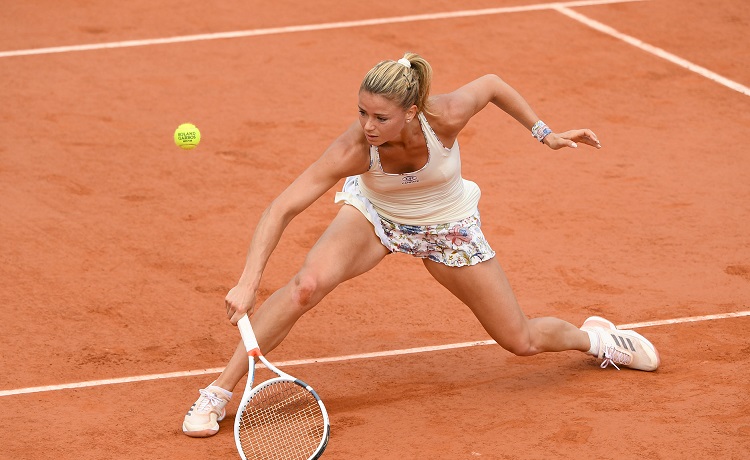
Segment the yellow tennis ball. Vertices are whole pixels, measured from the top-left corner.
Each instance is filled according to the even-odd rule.
[[[190,123],[183,123],[174,131],[174,140],[176,145],[183,149],[189,150],[195,148],[199,143],[201,139],[201,135],[200,132],[196,126]]]

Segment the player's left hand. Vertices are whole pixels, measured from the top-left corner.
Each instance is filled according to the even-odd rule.
[[[544,143],[555,151],[564,147],[577,148],[577,144],[581,143],[589,145],[599,149],[601,145],[596,135],[590,129],[577,129],[559,133],[549,133],[544,139]]]

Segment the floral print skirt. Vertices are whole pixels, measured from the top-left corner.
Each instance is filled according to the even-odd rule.
[[[494,252],[481,231],[481,222],[478,212],[473,215],[462,220],[445,224],[421,226],[399,224],[386,219],[381,216],[380,221],[389,242],[388,248],[393,252],[399,252],[434,261],[449,266],[457,267],[473,265],[496,256]]]
[[[361,194],[357,176],[348,177],[342,191],[336,194],[335,202],[349,204],[358,209],[372,224],[375,232],[382,244],[392,252],[399,252],[434,261],[452,267],[470,266],[492,258],[496,255],[481,231],[481,223],[478,211],[466,218],[459,221],[444,224],[420,226],[416,225],[407,225],[393,222],[380,216],[368,199]]]

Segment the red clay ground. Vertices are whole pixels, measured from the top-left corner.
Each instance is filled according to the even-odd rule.
[[[224,366],[239,334],[224,318],[223,298],[240,273],[252,229],[262,209],[356,117],[356,90],[362,76],[375,62],[413,50],[428,58],[435,70],[434,92],[448,91],[483,73],[498,73],[523,93],[543,119],[558,130],[588,125],[600,136],[604,149],[554,152],[535,144],[522,127],[492,107],[476,117],[461,137],[465,176],[481,184],[483,225],[528,316],[557,315],[576,323],[595,313],[626,323],[749,310],[750,250],[746,229],[750,216],[750,160],[743,142],[750,134],[750,98],[548,10],[143,47],[0,58],[0,125],[0,220],[1,390]],[[598,369],[594,360],[575,353],[518,358],[494,346],[292,368],[320,391],[331,413],[333,436],[324,458],[505,459],[568,458],[745,458],[750,450],[750,408],[748,380],[750,318],[641,328],[662,352],[663,366],[656,374]],[[181,417],[213,375],[0,397],[7,414],[0,459],[236,458],[230,425],[237,400],[217,437],[196,441],[180,434]],[[116,5],[110,2],[27,2],[0,9],[0,51],[365,19],[457,10],[455,2],[276,2],[258,5],[228,0],[212,7],[139,1]],[[340,287],[301,321],[271,359],[282,361],[488,339],[468,310],[430,279],[418,261],[395,255],[371,272]],[[745,85],[750,85],[748,21],[740,0],[690,2],[653,0],[579,8],[575,10]],[[263,297],[286,282],[337,209],[331,192],[291,223],[264,277]],[[181,152],[170,141],[175,126],[188,120],[202,128],[203,142],[195,151]],[[484,0],[461,5],[473,9],[534,3]]]

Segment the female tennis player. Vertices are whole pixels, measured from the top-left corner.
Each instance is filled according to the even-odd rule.
[[[289,222],[345,177],[344,189],[334,199],[343,206],[308,254],[301,268],[286,285],[271,295],[251,318],[261,350],[266,354],[280,344],[298,319],[341,283],[374,268],[388,253],[399,252],[419,257],[430,274],[471,309],[491,337],[506,350],[523,357],[543,352],[578,350],[602,358],[602,368],[610,365],[650,371],[657,369],[660,357],[652,344],[636,332],[616,329],[613,323],[598,317],[588,318],[580,328],[553,317],[528,319],[520,308],[499,262],[482,232],[478,207],[480,188],[474,183],[462,178],[458,135],[472,117],[491,103],[525,126],[534,138],[552,149],[577,148],[580,143],[600,149],[598,137],[588,128],[556,133],[543,123],[520,94],[496,75],[485,75],[449,93],[430,96],[432,69],[427,61],[415,53],[406,53],[402,59],[381,61],[367,73],[359,89],[359,117],[329,148],[267,207],[256,226],[240,282],[226,295],[226,313],[232,324],[254,311],[256,294],[265,266]],[[232,390],[248,371],[247,352],[241,340],[223,373],[214,382],[200,391],[200,396],[183,420],[183,432],[189,436],[202,437],[216,434]],[[358,254],[341,264],[340,254]]]

